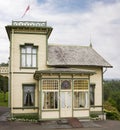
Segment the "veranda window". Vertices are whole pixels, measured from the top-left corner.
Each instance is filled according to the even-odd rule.
[[[88,92],[74,92],[74,108],[87,108],[88,106]]]
[[[42,109],[58,109],[58,80],[50,80],[46,79],[42,81]]]
[[[44,99],[43,105],[43,109],[57,109],[58,107],[58,100],[57,102],[58,98],[58,92],[43,92],[43,101]]]
[[[88,95],[88,80],[74,80],[74,108],[88,108],[89,104]]]

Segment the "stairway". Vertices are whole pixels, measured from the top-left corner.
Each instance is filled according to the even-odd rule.
[[[73,128],[82,128],[83,127],[81,122],[76,118],[70,118],[69,117],[68,122]]]

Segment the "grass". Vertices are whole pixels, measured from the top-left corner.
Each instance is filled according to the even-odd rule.
[[[5,101],[4,98],[4,93],[2,92],[0,92],[0,106],[6,106],[7,108],[8,104],[8,91],[6,94]]]

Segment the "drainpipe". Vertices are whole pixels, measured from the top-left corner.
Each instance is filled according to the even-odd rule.
[[[103,72],[103,75],[107,70],[107,66]]]
[[[104,81],[102,84],[102,94],[103,92],[102,97],[102,105],[103,105],[104,99],[104,87],[103,89]],[[105,114],[103,110],[103,107],[102,108],[102,119],[105,120],[106,120]],[[107,70],[107,66],[103,72],[102,77],[102,82],[103,80],[103,76]]]

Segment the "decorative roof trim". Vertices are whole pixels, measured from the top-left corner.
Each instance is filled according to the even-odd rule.
[[[34,79],[39,79],[39,77],[43,74],[79,74],[92,75],[96,74],[96,72],[92,70],[83,69],[69,68],[54,68],[52,69],[40,70],[36,71],[34,75]]]

